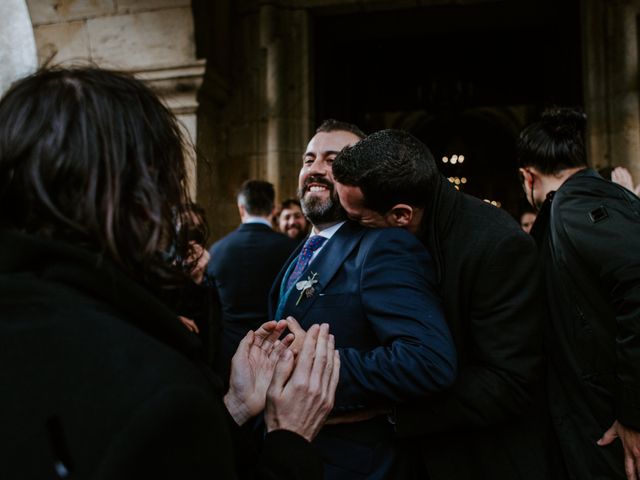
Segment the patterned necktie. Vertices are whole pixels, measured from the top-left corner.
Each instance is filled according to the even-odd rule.
[[[297,259],[297,262],[289,277],[287,284],[287,291],[296,283],[309,264],[314,252],[323,245],[327,238],[319,235],[314,235],[309,238],[304,245]]]

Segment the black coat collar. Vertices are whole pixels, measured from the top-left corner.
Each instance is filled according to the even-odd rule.
[[[18,278],[35,283],[40,290],[54,292],[61,288],[73,289],[80,295],[97,300],[114,309],[128,322],[150,335],[195,360],[202,359],[202,345],[197,336],[187,330],[178,319],[176,313],[172,311],[147,289],[124,273],[103,255],[88,251],[66,243],[47,238],[4,230],[0,230],[0,292],[3,284],[11,287]]]

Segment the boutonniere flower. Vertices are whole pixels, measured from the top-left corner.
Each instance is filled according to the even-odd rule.
[[[301,292],[296,303],[296,307],[298,305],[304,296],[311,298],[315,293],[314,284],[318,283],[317,277],[317,273],[311,272],[307,279],[296,283],[296,289]]]

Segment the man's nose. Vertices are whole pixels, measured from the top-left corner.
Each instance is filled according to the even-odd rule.
[[[308,175],[327,176],[327,163],[321,159],[316,159],[309,167],[308,171]]]

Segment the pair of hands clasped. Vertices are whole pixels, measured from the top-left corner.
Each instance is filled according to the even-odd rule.
[[[296,337],[289,333],[284,339],[278,340],[292,319],[266,322],[256,331],[249,331],[240,344],[232,360],[229,392],[224,397],[225,406],[239,426],[265,409],[265,419],[268,431],[283,429],[293,431],[310,441],[316,436],[332,409],[339,377],[340,361],[328,324],[314,325],[303,335]],[[296,356],[291,349],[295,339]]]

